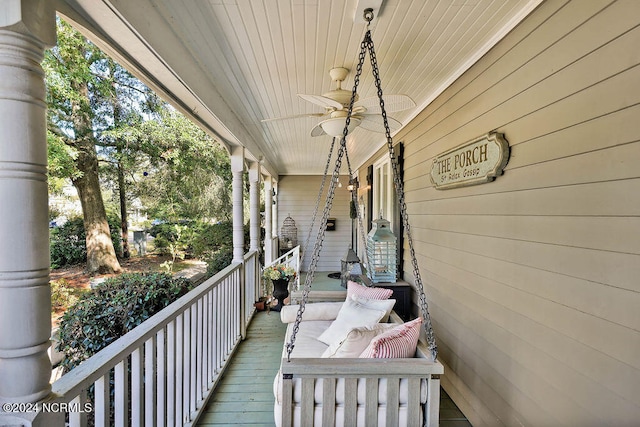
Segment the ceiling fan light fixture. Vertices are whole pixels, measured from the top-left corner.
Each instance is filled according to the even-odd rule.
[[[339,117],[337,118],[331,118],[323,121],[319,124],[327,135],[334,137],[341,137],[343,134],[346,119],[343,117]],[[361,119],[357,117],[351,117],[348,129],[348,133],[350,133],[361,123]]]

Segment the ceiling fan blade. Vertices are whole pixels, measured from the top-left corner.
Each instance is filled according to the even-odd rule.
[[[388,113],[396,112],[415,107],[415,102],[407,95],[394,94],[390,95],[383,95],[385,110]],[[354,104],[354,108],[363,107],[366,109],[366,114],[381,114],[381,110],[379,102],[379,98],[374,96],[375,97],[369,97],[359,101]]]
[[[381,133],[385,133],[384,122],[382,116],[374,115],[364,115],[360,124],[360,127],[364,129],[372,132]],[[388,124],[391,131],[394,132],[402,127],[402,123],[390,117],[387,117]]]
[[[342,110],[344,105],[330,98],[324,96],[318,95],[298,94],[299,97],[307,101],[324,108],[336,110]]]
[[[262,119],[261,122],[269,122],[274,121],[291,119],[307,117],[322,117],[326,115],[328,113],[311,113],[307,114],[301,114],[297,115],[287,116],[272,118]]]

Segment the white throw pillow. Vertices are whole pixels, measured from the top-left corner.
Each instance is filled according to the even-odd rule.
[[[337,317],[332,323],[318,338],[318,340],[328,345],[340,342],[344,340],[350,330],[357,327],[370,326],[379,322],[385,316],[385,311],[376,309],[369,308],[362,304],[351,299],[346,299]]]
[[[333,344],[322,354],[322,358],[358,358],[376,336],[396,326],[395,324],[382,323],[378,323],[371,326],[358,327],[350,330],[344,340]]]
[[[351,299],[368,308],[385,311],[385,316],[381,320],[381,322],[387,322],[391,312],[396,303],[396,299],[386,299],[382,300],[378,299],[369,299],[356,295],[352,295]]]

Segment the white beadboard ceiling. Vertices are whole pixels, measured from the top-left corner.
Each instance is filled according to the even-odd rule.
[[[195,117],[213,134],[229,146],[245,146],[248,159],[262,159],[265,170],[274,175],[322,174],[331,141],[330,136],[310,137],[310,130],[322,119],[306,117],[262,123],[261,119],[324,112],[321,108],[299,98],[297,94],[322,94],[335,88],[329,76],[330,68],[343,67],[351,70],[343,85],[344,89],[352,90],[360,46],[366,27],[359,15],[355,18],[358,0],[65,0],[56,0],[58,10],[95,41],[181,109]],[[537,6],[543,0],[384,0],[371,26],[384,94],[407,94],[416,102],[416,108],[388,114],[405,125],[443,90]],[[384,136],[357,128],[348,138],[349,157],[354,168],[361,164],[385,143]],[[358,90],[360,99],[377,95],[367,55]],[[360,5],[373,2],[360,0]]]

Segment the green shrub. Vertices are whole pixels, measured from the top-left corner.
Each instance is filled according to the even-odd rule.
[[[210,258],[206,260],[207,266],[207,276],[210,277],[216,274],[225,268],[230,265],[233,259],[233,248],[230,246],[225,246],[213,254]]]
[[[62,226],[51,229],[50,238],[51,267],[54,269],[68,265],[72,265],[86,262],[87,255],[86,250],[86,236],[82,217],[76,217],[69,220]],[[108,218],[112,241],[117,254],[121,253],[122,249],[120,221],[118,217],[111,215]]]
[[[192,289],[193,285],[186,278],[175,278],[163,273],[137,273],[133,274],[124,274],[107,280],[93,290],[82,295],[78,302],[67,310],[63,316],[60,325],[58,350],[64,353],[65,357],[61,364],[67,371],[72,369],[91,356],[131,330]]]
[[[219,222],[221,223],[211,224],[201,223],[197,225],[192,237],[191,246],[195,257],[209,258],[213,256],[223,248],[228,247],[232,247],[233,235],[232,222]]]
[[[53,311],[64,310],[73,305],[78,301],[79,297],[84,291],[70,286],[68,281],[63,278],[50,282],[51,290],[51,306]]]

